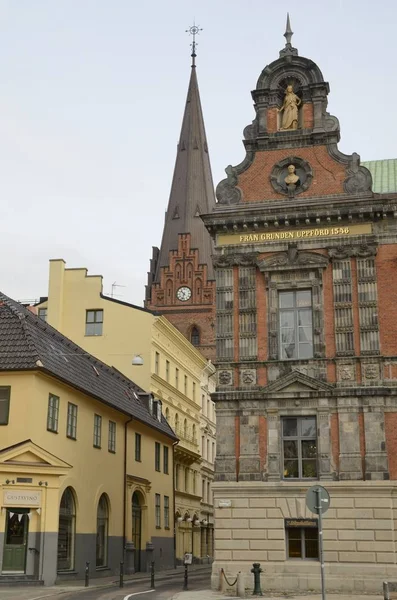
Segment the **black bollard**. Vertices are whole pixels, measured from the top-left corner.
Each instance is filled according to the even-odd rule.
[[[155,573],[154,566],[155,568],[155,562],[151,562],[151,589],[155,589],[155,583],[154,579]]]
[[[85,571],[85,587],[88,587],[89,585],[89,567],[90,563],[88,562],[86,562]]]
[[[121,561],[120,564],[120,574],[119,587],[122,588],[124,587],[124,562]]]
[[[184,578],[183,589],[184,591],[188,590],[188,565],[189,564],[185,563],[184,568]]]
[[[263,596],[261,589],[260,580],[260,573],[263,571],[260,567],[260,563],[253,563],[253,567],[251,571],[254,575],[254,588],[253,595],[258,596]]]

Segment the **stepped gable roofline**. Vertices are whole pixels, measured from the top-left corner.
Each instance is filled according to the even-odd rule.
[[[19,303],[0,292],[0,371],[19,371],[34,370],[48,374],[84,393],[150,427],[173,439],[178,439],[163,416],[161,421],[151,415],[144,403],[138,396],[146,392],[114,368],[107,365],[87,352]]]

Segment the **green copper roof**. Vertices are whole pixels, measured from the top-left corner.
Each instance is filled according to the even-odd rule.
[[[387,159],[383,160],[379,160],[363,162],[360,164],[370,170],[373,180],[373,192],[378,193],[397,193],[397,159]]]

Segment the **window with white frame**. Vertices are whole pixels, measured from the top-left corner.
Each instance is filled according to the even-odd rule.
[[[77,415],[78,409],[77,405],[69,402],[68,404],[67,421],[67,437],[75,440],[77,435]]]
[[[86,311],[86,319],[85,336],[101,336],[103,332],[103,309],[96,310],[92,309]]]
[[[155,494],[155,524],[156,528],[160,528],[161,526],[161,495],[159,494]]]
[[[279,324],[280,346],[281,359],[307,359],[313,357],[313,337],[312,314],[312,299],[311,290],[295,290],[291,291],[283,291],[279,292]]]
[[[282,424],[283,456],[283,475],[284,479],[315,479],[318,473],[317,466],[317,443],[316,420],[315,416],[309,416],[305,417],[282,417]]]
[[[112,421],[109,421],[108,442],[108,451],[112,453],[116,453],[116,423]]]
[[[94,429],[93,440],[93,444],[95,448],[101,448],[101,444],[102,422],[102,417],[99,415],[95,414],[94,417]]]
[[[47,421],[47,430],[56,433],[58,432],[59,408],[59,397],[55,395],[50,393],[49,396],[48,406]]]

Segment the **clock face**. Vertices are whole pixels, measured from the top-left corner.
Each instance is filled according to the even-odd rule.
[[[191,297],[192,293],[190,288],[186,286],[183,286],[178,289],[176,294],[178,299],[183,302],[189,300]]]

